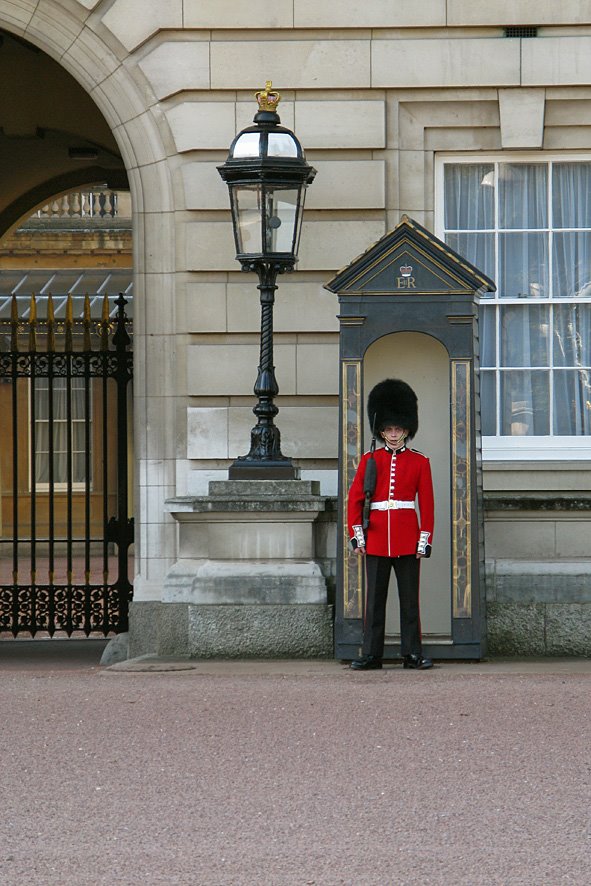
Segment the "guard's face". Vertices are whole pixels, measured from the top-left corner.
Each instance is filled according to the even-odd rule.
[[[404,443],[405,440],[408,435],[408,430],[395,425],[387,425],[381,432],[381,436],[389,448],[394,449],[400,448]]]

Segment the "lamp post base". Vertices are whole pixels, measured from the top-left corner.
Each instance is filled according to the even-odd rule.
[[[261,659],[330,658],[333,654],[333,607],[329,602],[329,587],[332,595],[332,543],[336,529],[336,515],[331,500],[321,495],[319,481],[210,481],[208,495],[170,498],[165,505],[178,527],[179,555],[162,580],[160,599],[149,598],[131,603],[129,655],[188,656],[194,659]]]
[[[261,460],[250,458],[246,456],[236,460],[229,468],[228,475],[229,480],[295,480],[300,479],[300,469],[294,466],[290,458]]]

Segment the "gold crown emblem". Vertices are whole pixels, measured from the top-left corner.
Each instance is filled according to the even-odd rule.
[[[280,93],[276,91],[272,90],[272,81],[266,81],[265,88],[266,89],[258,91],[255,95],[259,106],[259,110],[275,112],[278,104],[281,99]]]

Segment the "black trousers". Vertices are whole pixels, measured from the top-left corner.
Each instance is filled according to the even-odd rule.
[[[407,555],[394,558],[366,555],[366,600],[364,624],[364,637],[362,651],[364,655],[383,656],[388,588],[392,567],[395,573],[397,582],[400,608],[401,655],[422,654],[419,602],[419,590],[420,560],[414,555]]]

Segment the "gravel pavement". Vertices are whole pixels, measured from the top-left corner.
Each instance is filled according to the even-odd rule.
[[[104,642],[2,641],[0,645],[0,730],[2,753],[0,776],[0,886],[156,886],[512,886],[591,885],[591,660],[444,664],[429,672],[412,672],[393,665],[380,672],[354,672],[338,662],[196,662],[142,659],[105,669],[98,665]]]

